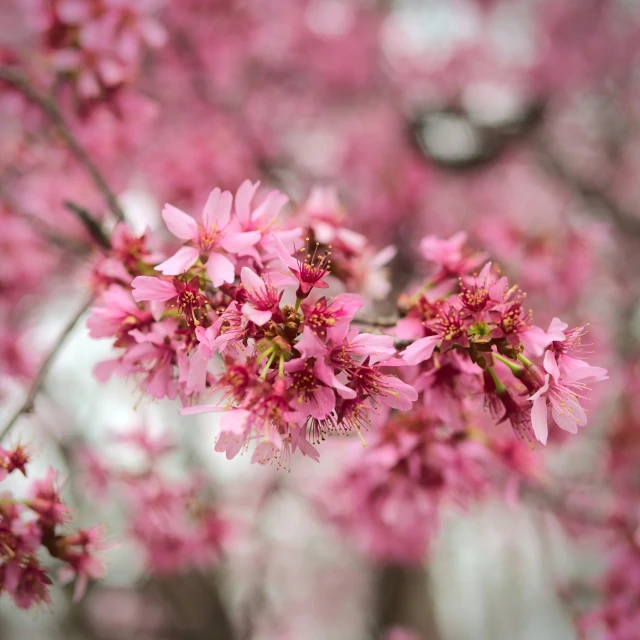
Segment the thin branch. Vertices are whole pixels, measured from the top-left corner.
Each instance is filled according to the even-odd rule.
[[[54,225],[44,219],[37,216],[32,213],[25,210],[16,202],[12,199],[1,180],[0,181],[0,199],[9,210],[12,215],[15,215],[29,222],[40,235],[42,238],[63,249],[79,255],[86,255],[89,251],[90,247],[84,243],[60,234]]]
[[[574,190],[586,201],[594,205],[594,210],[609,218],[621,232],[631,235],[640,236],[640,218],[631,211],[627,211],[620,207],[605,191],[574,174],[553,154],[541,136],[535,136],[532,143],[537,155],[540,166],[549,174]]]
[[[378,316],[374,317],[355,317],[352,322],[359,324],[368,326],[372,327],[389,328],[396,326],[400,318],[396,316]]]
[[[74,213],[87,230],[90,235],[101,248],[108,250],[111,246],[110,240],[102,228],[102,227],[86,208],[80,206],[71,201],[65,201],[64,206],[73,213]]]
[[[0,80],[12,86],[21,93],[31,102],[40,108],[48,117],[57,130],[69,149],[88,174],[104,198],[108,206],[116,218],[121,221],[125,220],[124,212],[119,205],[115,195],[109,187],[106,181],[85,150],[72,133],[54,102],[41,94],[20,74],[5,66],[0,66]]]
[[[58,233],[49,223],[33,214],[9,205],[10,210],[12,214],[29,222],[41,237],[41,238],[65,251],[70,252],[79,256],[86,256],[89,252],[89,246],[72,238],[67,237]]]
[[[282,189],[283,181],[279,171],[295,167],[295,172],[298,177],[311,180],[312,175],[287,155],[283,155],[282,150],[277,158],[270,158],[265,151],[264,146],[255,133],[252,126],[243,109],[242,100],[227,100],[212,89],[205,64],[193,46],[189,34],[181,30],[176,30],[172,35],[172,40],[177,54],[190,74],[191,86],[197,98],[204,104],[223,113],[238,125],[244,134],[244,140],[250,148],[256,159],[256,167],[266,178]]]
[[[536,507],[552,512],[559,518],[572,521],[577,524],[602,529],[613,529],[614,525],[610,514],[600,508],[578,506],[570,503],[566,497],[566,491],[560,490],[552,490],[548,488],[526,483],[521,488],[521,497],[529,506]]]
[[[74,328],[81,317],[93,302],[93,294],[74,315],[64,328],[60,335],[50,350],[32,382],[26,397],[22,404],[16,411],[0,432],[0,442],[4,439],[21,416],[32,411],[35,399],[39,392],[58,352],[68,336]]]

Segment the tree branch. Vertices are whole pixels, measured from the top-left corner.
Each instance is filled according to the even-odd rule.
[[[406,626],[414,630],[425,640],[437,640],[441,637],[434,605],[433,596],[429,584],[427,569],[422,566],[412,567],[389,564],[385,564],[378,569],[376,588],[374,595],[375,617],[373,621],[373,634],[375,638],[382,638],[385,632],[390,628],[397,625]]]
[[[622,233],[640,236],[640,218],[632,212],[623,210],[606,192],[575,175],[556,158],[541,136],[537,135],[533,139],[532,144],[536,152],[540,166],[550,175],[554,177],[575,191],[586,201],[594,205],[594,210],[607,216]]]
[[[24,219],[32,225],[42,238],[63,249],[82,256],[87,254],[91,248],[87,244],[68,237],[59,233],[55,226],[49,222],[25,210],[17,203],[10,196],[0,179],[0,201],[3,201],[10,213]]]
[[[0,442],[6,437],[14,425],[22,415],[32,411],[35,399],[39,392],[52,364],[58,352],[68,336],[74,328],[81,317],[93,302],[93,294],[74,315],[64,328],[60,335],[50,350],[32,382],[26,397],[22,404],[11,417],[0,433]]]
[[[125,220],[124,213],[117,201],[116,197],[109,187],[106,181],[85,150],[72,133],[55,103],[50,99],[42,95],[30,84],[28,80],[13,70],[5,66],[0,66],[0,80],[12,86],[46,114],[64,141],[70,151],[86,171],[105,200],[109,208],[117,219],[121,221]]]
[[[369,316],[356,317],[351,321],[354,323],[364,325],[371,327],[390,328],[396,326],[400,318],[396,316]]]
[[[108,250],[111,246],[110,240],[103,230],[101,225],[97,221],[89,212],[88,210],[78,205],[71,201],[65,201],[64,206],[77,216],[95,242],[103,249]]]

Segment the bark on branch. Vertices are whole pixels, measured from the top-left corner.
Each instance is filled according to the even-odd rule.
[[[72,154],[85,170],[103,197],[114,216],[121,221],[125,220],[124,213],[117,201],[117,199],[104,178],[86,151],[75,137],[66,123],[55,102],[37,91],[26,78],[12,69],[5,66],[0,66],[0,81],[10,85],[41,110],[49,119]]]
[[[35,400],[56,357],[60,349],[74,328],[81,317],[93,302],[93,295],[85,301],[81,307],[68,322],[45,358],[32,382],[25,399],[21,405],[15,412],[0,432],[0,443],[7,436],[15,424],[23,414],[29,413],[33,408]]]

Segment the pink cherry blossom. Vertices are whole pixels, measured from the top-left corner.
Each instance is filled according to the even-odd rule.
[[[313,254],[308,246],[300,249],[295,256],[292,256],[279,239],[274,236],[275,247],[278,257],[282,262],[293,274],[299,283],[297,296],[302,299],[309,295],[310,291],[314,288],[327,288],[329,285],[323,280],[329,273],[330,262],[329,257],[330,253],[319,253],[317,245],[313,250]]]
[[[248,267],[243,267],[241,274],[241,280],[247,294],[248,301],[243,304],[242,311],[243,315],[256,324],[261,326],[270,320],[275,310],[279,310],[279,304],[283,293],[278,293],[267,279],[267,283]]]
[[[551,414],[555,423],[562,429],[573,434],[577,433],[579,427],[584,427],[587,423],[587,414],[579,402],[590,389],[586,386],[590,382],[598,382],[607,378],[605,370],[595,367],[580,367],[563,375],[560,371],[554,355],[552,351],[547,351],[544,360],[544,383],[537,392],[530,397],[532,403],[531,416],[533,429],[537,439],[545,445],[548,437],[548,413],[547,406],[551,406]]]
[[[211,192],[202,212],[200,224],[182,211],[168,204],[163,209],[162,216],[170,232],[178,238],[189,243],[177,251],[172,257],[157,265],[156,269],[167,275],[177,275],[187,272],[200,257],[206,264],[207,273],[215,287],[233,281],[235,273],[234,263],[218,250],[222,249],[230,254],[244,255],[260,240],[261,234],[256,231],[243,232],[235,230],[231,220],[232,197],[231,193],[217,188]]]

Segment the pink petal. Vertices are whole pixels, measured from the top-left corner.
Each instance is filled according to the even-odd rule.
[[[10,594],[15,593],[19,585],[22,572],[18,558],[10,561],[5,565],[3,588]]]
[[[205,391],[206,387],[207,368],[209,359],[203,353],[203,349],[196,349],[189,355],[189,366],[186,385],[186,389],[187,393],[191,393],[196,392],[201,393]]]
[[[358,335],[351,341],[350,345],[356,355],[363,356],[372,356],[370,360],[372,364],[382,360],[386,360],[395,355],[396,351],[393,338],[392,336],[362,333]]]
[[[348,229],[340,228],[337,234],[339,239],[353,250],[360,252],[365,248],[367,241],[363,235]]]
[[[356,391],[347,387],[339,381],[334,373],[332,368],[327,365],[323,359],[319,358],[315,362],[314,371],[315,375],[323,382],[335,390],[342,397],[346,399],[352,399],[356,397]]]
[[[333,390],[327,387],[318,387],[313,393],[313,400],[308,407],[310,416],[319,420],[324,418],[334,410],[335,406],[335,394]]]
[[[532,427],[537,440],[546,446],[548,435],[547,406],[545,397],[538,397],[533,403],[531,414]]]
[[[349,332],[350,328],[350,322],[351,318],[346,318],[342,320],[338,320],[336,324],[327,328],[327,338],[337,344],[344,342]]]
[[[215,451],[225,453],[227,459],[231,459],[237,455],[244,445],[248,419],[251,415],[249,411],[241,409],[235,409],[225,414],[221,420],[221,432],[215,446]]]
[[[552,416],[557,425],[562,429],[574,435],[578,433],[578,422],[573,418],[569,415],[565,413],[561,414],[554,407],[552,410]]]
[[[82,59],[78,51],[66,49],[63,49],[52,54],[51,59],[52,64],[55,69],[61,71],[69,71],[77,69],[82,64]]]
[[[226,431],[231,433],[240,434],[244,433],[248,419],[251,415],[249,411],[242,409],[234,409],[227,413],[222,417],[220,425],[222,431]]]
[[[297,441],[297,447],[299,448],[303,455],[307,456],[314,460],[314,461],[319,462],[319,453],[316,448],[303,437],[300,437]]]
[[[235,268],[233,264],[229,259],[222,255],[217,253],[213,253],[209,257],[206,267],[207,274],[215,287],[219,287],[224,283],[233,283],[235,276]]]
[[[177,208],[169,204],[165,204],[161,214],[170,232],[175,236],[183,240],[187,240],[194,239],[198,233],[198,226],[195,220],[189,215]]]
[[[204,413],[228,411],[228,406],[212,405],[195,405],[197,406],[187,407],[183,408],[179,411],[181,415],[192,415]]]
[[[297,261],[287,250],[283,244],[277,236],[273,235],[273,245],[279,259],[290,269],[297,271],[299,267]]]
[[[257,221],[267,214],[271,214],[271,216],[275,218],[279,213],[282,208],[288,201],[288,197],[277,190],[270,191],[262,204],[253,211],[252,217],[253,221]]]
[[[264,281],[251,269],[247,267],[243,267],[241,271],[241,280],[247,291],[251,292],[266,293],[266,287]]]
[[[155,269],[162,272],[165,275],[179,275],[184,273],[193,266],[198,259],[199,255],[199,250],[194,247],[185,247],[187,246],[181,248],[171,257],[156,266]]]
[[[320,221],[314,221],[313,226],[314,236],[317,241],[323,244],[329,244],[334,241],[336,235],[334,226],[326,222]]]
[[[403,411],[411,409],[413,402],[417,400],[418,394],[414,387],[392,376],[387,376],[386,382],[393,391],[384,397],[384,403],[391,407]]]
[[[231,460],[242,450],[245,440],[240,436],[232,435],[226,432],[222,432],[218,438],[215,445],[214,450],[219,453],[225,453],[227,460]]]
[[[111,376],[120,368],[120,362],[117,358],[99,362],[101,363],[96,364],[93,370],[93,374],[99,382],[104,382],[108,381]]]
[[[111,285],[105,292],[102,297],[105,307],[116,310],[126,312],[130,314],[135,314],[139,312],[139,310],[132,300],[131,295],[124,289],[116,285]]]
[[[78,92],[84,97],[90,98],[98,96],[100,92],[100,87],[95,74],[87,70],[83,70],[80,74],[78,82]]]
[[[361,295],[353,293],[342,293],[335,296],[331,302],[332,307],[335,305],[341,307],[341,314],[344,316],[348,316],[350,320],[360,308],[364,305],[364,301]]]
[[[549,336],[547,333],[537,326],[532,326],[519,336],[526,351],[537,356],[541,356],[546,348],[553,342],[554,338]]]
[[[529,400],[536,400],[546,394],[549,388],[550,375],[546,373],[545,378],[545,382],[542,387],[531,396],[530,396]]]
[[[113,60],[103,59],[98,64],[98,68],[99,74],[105,85],[110,86],[114,86],[123,82],[126,78],[126,73],[123,65]]]
[[[324,356],[328,350],[324,343],[316,336],[313,333],[307,326],[303,330],[303,336],[295,345],[297,350],[306,358]]]
[[[400,355],[401,355],[407,364],[414,365],[429,359],[432,355],[439,340],[440,340],[439,336],[429,336],[418,340],[405,349]]]
[[[566,337],[563,332],[568,328],[569,325],[558,318],[554,317],[551,322],[547,330],[547,333],[554,334],[559,337],[553,337],[553,341],[565,341]]]
[[[397,253],[397,249],[395,245],[389,245],[381,250],[373,256],[369,263],[369,265],[373,268],[381,267],[387,264],[395,257]]]
[[[251,211],[250,206],[253,198],[260,183],[259,181],[252,184],[250,180],[245,180],[240,186],[236,193],[234,206],[236,215],[236,217],[243,226],[249,224],[251,217]]]
[[[567,382],[575,382],[579,381],[585,383],[592,383],[602,381],[608,379],[608,371],[601,367],[591,366],[581,361],[576,361],[581,363],[582,366],[576,366],[575,368],[569,369],[565,378]],[[564,357],[562,363],[564,364]]]
[[[578,432],[578,427],[584,427],[587,423],[587,417],[586,413],[575,397],[569,396],[564,399],[562,413],[555,406],[552,411],[552,416],[560,428],[574,434]]]
[[[250,413],[244,409],[236,409],[225,414],[220,422],[221,430],[219,437],[214,448],[219,453],[224,453],[229,461],[236,457],[244,445],[245,439],[245,433]]]
[[[394,335],[398,338],[412,340],[420,337],[423,332],[423,324],[421,320],[417,318],[408,318],[403,318],[398,321],[394,330]]]
[[[544,368],[547,373],[549,373],[556,382],[560,379],[560,371],[553,352],[551,351],[546,351],[544,358]]]
[[[242,312],[244,316],[248,318],[250,321],[259,326],[262,326],[271,319],[272,315],[272,311],[261,311],[256,309],[249,303],[245,303],[242,308]]]
[[[138,276],[132,282],[133,289],[132,294],[134,299],[138,302],[148,300],[157,300],[166,301],[177,296],[177,292],[174,285],[170,282],[165,281],[156,277]]]
[[[154,20],[146,20],[140,25],[140,29],[146,43],[151,47],[159,47],[165,44],[167,40],[167,33],[160,23]]]
[[[256,231],[251,231],[247,232],[232,232],[224,235],[220,241],[220,244],[227,252],[242,255],[251,249],[261,238],[260,232]]]
[[[69,24],[80,24],[91,18],[91,5],[82,0],[65,0],[57,4],[57,11],[60,21]]]
[[[78,603],[82,598],[86,591],[88,584],[88,577],[85,575],[79,575],[76,582],[72,599],[72,603]]]
[[[220,188],[216,188],[210,194],[203,210],[203,223],[208,227],[215,226],[219,229],[226,227],[229,222],[230,218],[232,202],[232,194],[228,191],[221,192]]]

